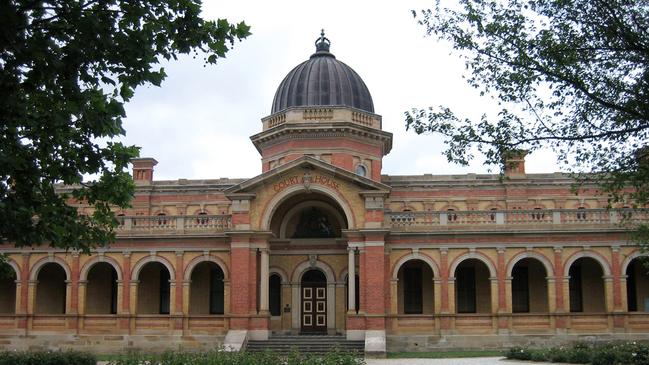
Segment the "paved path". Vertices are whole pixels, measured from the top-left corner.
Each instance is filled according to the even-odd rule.
[[[550,364],[549,363],[535,362],[534,363],[522,361],[507,360],[502,357],[477,357],[472,358],[455,358],[433,359],[367,359],[366,361],[367,365],[531,365],[529,364],[538,365]]]

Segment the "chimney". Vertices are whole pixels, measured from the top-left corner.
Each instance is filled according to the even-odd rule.
[[[511,150],[503,153],[504,167],[504,175],[509,178],[525,178],[525,158],[528,153],[528,150]]]
[[[133,179],[137,185],[146,185],[150,184],[153,180],[153,167],[157,165],[158,162],[152,158],[137,158],[130,160],[133,165]]]

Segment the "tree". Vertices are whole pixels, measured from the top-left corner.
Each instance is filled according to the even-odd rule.
[[[484,116],[479,120],[466,119],[444,106],[406,112],[406,128],[419,133],[438,133],[443,136],[448,160],[467,165],[477,151],[484,154],[489,164],[502,165],[504,156],[511,151],[550,148],[557,152],[560,162],[581,181],[596,181],[610,195],[610,202],[633,201],[640,205],[649,204],[649,145],[647,140],[649,129],[649,0],[459,0],[459,7],[443,9],[438,1],[435,9],[413,13],[426,28],[428,34],[450,42],[464,60],[468,71],[467,81],[484,95],[493,97],[498,103],[500,111],[494,119]]]
[[[92,247],[112,242],[117,222],[110,208],[127,207],[134,193],[134,184],[126,169],[130,160],[138,155],[138,148],[121,144],[116,139],[123,134],[124,105],[132,96],[136,86],[151,84],[159,86],[166,74],[158,62],[174,59],[181,54],[205,54],[205,61],[211,64],[224,57],[235,41],[250,35],[246,23],[230,24],[227,20],[209,21],[200,18],[201,0],[62,0],[56,1],[12,0],[0,2],[0,172],[0,243],[10,242],[19,247],[46,243],[54,247],[87,251]],[[94,213],[88,217],[78,214],[71,201],[82,202],[94,208]],[[84,176],[97,176],[93,181],[82,181]],[[67,186],[61,194],[60,185]]]

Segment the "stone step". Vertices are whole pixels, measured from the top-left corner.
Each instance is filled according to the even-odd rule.
[[[294,350],[301,353],[324,354],[335,349],[346,352],[362,355],[364,351],[364,341],[348,341],[344,336],[322,335],[303,335],[299,336],[285,335],[275,335],[266,340],[260,341],[248,340],[247,351],[255,352],[271,351],[283,354],[287,354]]]

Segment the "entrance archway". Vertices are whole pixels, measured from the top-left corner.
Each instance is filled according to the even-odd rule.
[[[320,270],[312,269],[302,275],[300,300],[301,306],[301,333],[326,333],[327,329],[327,281],[325,275]]]

